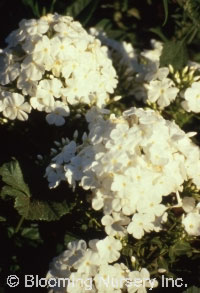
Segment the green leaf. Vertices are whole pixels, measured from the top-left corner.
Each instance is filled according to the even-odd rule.
[[[182,2],[181,5],[182,5],[184,10],[185,10],[190,18],[193,22],[195,26],[199,29],[200,25],[200,20],[199,22],[200,14],[200,1],[198,0],[187,0],[186,2]]]
[[[29,220],[40,220],[51,221],[60,219],[63,215],[67,214],[71,209],[67,205],[66,201],[60,202],[56,202],[52,201],[48,202],[46,201],[32,200],[22,192],[13,188],[9,186],[4,186],[1,192],[1,196],[9,195],[15,197],[15,199],[14,206],[18,213],[26,219]]]
[[[178,70],[184,67],[187,62],[188,58],[187,53],[187,49],[185,43],[182,41],[169,41],[165,43],[164,42],[163,50],[160,59],[160,67],[167,66],[170,64],[176,69],[174,70]]]
[[[28,197],[21,191],[13,188],[13,187],[7,185],[3,187],[1,191],[0,195],[4,200],[7,195],[11,196],[15,198],[19,196],[24,196]]]
[[[92,17],[92,16],[98,5],[100,1],[101,0],[95,0],[97,1],[93,1],[90,3],[89,4],[86,8],[86,9],[83,10],[80,16],[80,22],[81,22],[83,26],[87,26],[86,25]]]
[[[169,270],[167,261],[166,261],[164,257],[160,256],[159,255],[158,262],[158,267],[161,268],[166,269],[168,271]]]
[[[165,13],[165,17],[164,21],[162,25],[164,26],[166,24],[168,17],[168,0],[163,0],[164,11]]]
[[[151,241],[151,243],[157,246],[161,249],[163,245],[163,244],[160,239],[159,237],[154,237]]]
[[[49,13],[53,13],[54,11],[54,7],[56,3],[57,0],[52,0],[52,3],[51,4]]]
[[[149,31],[157,35],[163,42],[167,42],[168,40],[163,33],[160,27],[156,27],[154,28],[150,28]]]
[[[30,197],[30,193],[28,185],[24,183],[23,175],[20,167],[18,161],[12,161],[8,163],[6,163],[1,167],[0,168],[0,174],[2,177],[2,179],[3,181],[14,189],[22,192],[27,195],[26,196]],[[10,192],[9,195],[11,195]]]
[[[18,213],[23,217],[28,220],[40,220],[51,221],[60,219],[63,215],[68,214],[72,207],[72,205],[70,209],[66,201],[61,202],[51,201],[43,201],[31,199],[29,188],[24,182],[22,173],[18,161],[13,161],[5,164],[0,168],[0,174],[4,182],[8,184],[2,188],[0,195],[3,199],[4,198],[9,195],[9,196],[14,197],[14,206]]]
[[[37,240],[41,241],[40,239],[40,235],[38,227],[33,227],[33,226],[31,227],[27,227],[22,230],[21,235],[22,236],[25,238],[32,240],[39,241]]]
[[[96,27],[96,29],[100,30],[107,31],[107,29],[111,29],[112,25],[112,23],[110,19],[104,18],[98,22],[95,27]]]
[[[122,255],[130,257],[133,256],[133,251],[132,247],[128,246],[127,246],[123,248],[121,254],[122,252]]]
[[[34,220],[53,221],[58,220],[64,215],[70,212],[70,209],[67,204],[66,201],[61,202],[57,202],[51,201],[47,202],[47,201],[31,200],[25,196],[19,196],[15,198],[15,203],[14,205],[19,214],[28,220]]]
[[[170,247],[169,252],[169,256],[172,262],[175,261],[176,257],[178,256],[185,255],[189,253],[191,253],[191,247],[189,243],[184,240],[182,240],[177,242],[172,246]]]
[[[116,40],[122,41],[125,37],[126,35],[123,30],[110,30],[109,32],[109,36]]]
[[[123,0],[122,2],[121,9],[124,13],[125,12],[128,10],[128,0]]]
[[[40,16],[39,6],[37,1],[35,2],[32,0],[22,0],[22,1],[25,5],[30,7],[34,16],[39,18]]]
[[[1,216],[0,217],[0,222],[5,222],[6,220],[6,218]]]
[[[71,16],[75,18],[76,17],[85,9],[92,0],[77,0],[73,2],[73,4],[68,7],[67,6],[66,13],[66,14]]]
[[[198,288],[194,286],[187,289],[187,290],[182,293],[200,293],[200,288]]]

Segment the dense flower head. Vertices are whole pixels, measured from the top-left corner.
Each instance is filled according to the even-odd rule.
[[[155,279],[151,279],[149,271],[145,268],[143,268],[139,271],[130,271],[127,266],[122,263],[113,263],[118,260],[120,255],[119,251],[121,250],[122,246],[120,241],[108,235],[104,240],[94,239],[89,241],[89,248],[84,240],[75,241],[68,244],[68,249],[58,256],[54,258],[50,265],[50,268],[46,276],[46,278],[49,283],[49,293],[62,293],[66,292],[71,293],[84,292],[113,293],[111,292],[120,293],[147,292],[146,287],[154,288],[159,284]],[[51,281],[54,281],[52,286]]]
[[[45,172],[51,187],[56,187],[62,179],[66,181],[75,188],[77,181],[83,189],[92,191],[92,207],[96,210],[103,209],[104,215],[102,222],[108,235],[123,237],[127,232],[137,239],[141,239],[145,232],[160,231],[163,223],[167,221],[167,205],[163,203],[163,197],[176,194],[179,199],[179,194],[183,189],[183,182],[190,180],[200,189],[200,148],[194,144],[189,137],[194,134],[187,134],[174,123],[166,120],[158,113],[150,109],[132,108],[124,112],[122,116],[117,117],[112,113],[107,120],[108,111],[93,108],[85,115],[89,125],[89,134],[84,136],[83,143],[79,145],[74,141],[68,142],[61,152],[52,158],[52,162]]]
[[[8,118],[13,119],[27,120],[30,112],[31,108],[48,113],[47,120],[48,124],[63,125],[65,121],[64,117],[68,116],[70,112],[69,105],[75,105],[81,103],[90,105],[96,104],[100,107],[106,104],[109,99],[109,94],[113,92],[117,82],[116,73],[108,56],[106,47],[101,46],[100,41],[86,32],[78,21],[74,21],[72,17],[55,14],[50,14],[39,19],[22,20],[19,24],[19,28],[11,33],[6,39],[8,46],[0,53],[0,111],[4,111],[3,115]],[[25,112],[25,115],[17,115],[15,109],[17,106],[19,111]],[[20,95],[29,106],[25,107],[21,100]],[[8,100],[7,96],[11,96],[12,103]],[[8,106],[9,103],[9,111],[7,110]]]
[[[119,83],[117,89],[119,95],[126,96],[132,95],[135,99],[162,110],[167,107],[176,100],[178,100],[179,105],[183,107],[185,111],[189,112],[200,113],[199,90],[200,86],[199,65],[198,63],[188,61],[188,66],[184,67],[182,70],[176,71],[170,63],[167,67],[162,67],[160,60],[163,49],[163,44],[159,41],[152,39],[151,42],[151,49],[140,50],[136,50],[131,43],[117,41],[108,37],[105,32],[99,31],[94,28],[90,29],[91,34],[100,39],[101,42],[108,47],[110,56],[119,78]]]

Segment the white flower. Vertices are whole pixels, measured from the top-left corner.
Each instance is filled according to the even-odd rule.
[[[45,177],[47,177],[49,184],[49,188],[54,188],[59,185],[60,181],[64,178],[64,170],[63,166],[53,163],[55,164],[52,164],[46,168]]]
[[[81,179],[83,175],[82,160],[83,159],[79,156],[75,156],[71,158],[71,162],[70,163],[65,165],[64,167],[65,171],[65,177],[69,180],[67,181],[71,183],[69,184],[75,185],[75,182]]]
[[[133,271],[129,273],[129,277],[132,282],[128,288],[128,293],[134,293],[136,292],[141,293],[145,293],[147,292],[146,288],[151,288],[148,290],[153,290],[151,289],[158,286],[158,283],[156,279],[155,278],[153,279],[150,278],[150,274],[148,270],[146,268],[142,268],[141,271]]]
[[[189,112],[193,112],[198,113],[200,112],[200,82],[193,82],[191,86],[192,87],[187,88],[184,94],[184,99],[186,100],[182,102],[182,105],[185,110]]]
[[[99,191],[97,191],[94,196],[92,202],[92,206],[94,209],[95,210],[100,210],[104,205],[104,198],[103,194]]]
[[[57,101],[53,104],[55,105],[48,110],[52,112],[46,116],[46,119],[49,124],[55,124],[57,126],[61,126],[65,123],[65,119],[62,117],[66,117],[69,116],[69,111],[70,113],[69,107],[63,103],[59,101]]]
[[[69,242],[67,246],[69,250],[73,251],[75,253],[76,250],[81,250],[85,251],[87,247],[87,245],[85,241],[84,240],[81,240],[77,241]]]
[[[43,111],[47,112],[47,113],[52,111],[52,109],[56,109],[55,108],[54,104],[55,106],[54,96],[50,92],[43,88],[39,86],[38,88],[37,86],[37,92],[36,90],[35,96],[31,97],[30,102],[31,106],[39,111]],[[42,80],[40,83],[43,82]]]
[[[55,275],[59,278],[67,278],[69,277],[71,273],[69,269],[69,266],[64,263],[61,257],[58,257],[54,258],[50,265],[50,269],[48,273],[47,274],[46,279],[49,279],[55,276]],[[54,289],[54,290],[59,289],[59,286],[56,286]],[[63,292],[65,292],[64,290]]]
[[[32,35],[34,36],[28,37],[26,38],[22,45],[22,49],[30,56],[32,57],[32,54],[35,48],[35,46],[40,39],[41,41],[41,36],[37,35]]]
[[[53,57],[51,51],[51,43],[49,38],[45,35],[40,38],[40,39],[35,45],[34,49],[32,53],[32,57],[35,62],[39,65],[43,65],[47,71],[51,70],[53,62]]]
[[[152,61],[159,61],[159,59],[161,55],[163,47],[163,44],[160,42],[153,39],[152,41],[151,39],[151,44],[153,48],[152,50],[145,50],[140,54],[143,56]]]
[[[95,104],[99,107],[103,107],[109,100],[109,93],[113,93],[117,83],[117,76],[111,60],[109,59],[107,50],[101,46],[100,41],[96,39],[85,31],[79,22],[74,21],[72,17],[64,17],[58,14],[44,16],[39,19],[22,20],[19,25],[19,29],[10,34],[7,39],[8,47],[1,51],[0,83],[6,86],[7,92],[13,92],[13,88],[17,87],[17,92],[22,95],[33,108],[38,110],[48,112],[47,121],[58,126],[63,125],[65,121],[63,117],[67,117],[70,111],[69,105],[75,105],[81,103],[86,104],[90,106]],[[54,99],[58,100],[54,105]]]
[[[75,58],[76,56],[76,51],[74,47],[71,43],[72,43],[70,38],[61,38],[57,36],[55,36],[55,37],[51,39],[51,47],[52,55],[55,59],[56,56],[61,62],[65,61],[69,58]],[[78,54],[77,55],[78,57]]]
[[[128,233],[133,235],[133,237],[137,239],[141,239],[143,237],[144,233],[144,232],[148,232],[152,231],[154,227],[153,222],[155,218],[152,214],[134,214],[134,215],[130,224],[128,225],[127,229]]]
[[[90,189],[92,192],[91,201],[93,209],[98,210],[103,209],[103,215],[102,222],[105,227],[106,233],[111,236],[124,236],[127,228],[128,233],[139,239],[146,233],[153,231],[158,232],[162,229],[162,224],[167,221],[167,203],[163,204],[163,197],[183,190],[183,183],[189,179],[198,187],[200,186],[200,151],[198,146],[194,145],[188,135],[183,131],[173,122],[167,121],[160,115],[152,110],[146,110],[133,108],[125,112],[123,116],[117,117],[112,113],[108,119],[103,119],[104,111],[99,111],[95,108],[87,113],[86,118],[89,123],[89,134],[83,137],[83,143],[76,146],[76,150],[70,159],[70,161],[64,162],[64,155],[62,150],[51,160],[55,162],[59,161],[63,167],[65,172],[65,178],[70,185],[74,188],[78,181],[80,186],[86,190]]]
[[[146,73],[145,76],[144,80],[148,82],[153,81],[151,80],[155,80],[157,79],[161,81],[167,77],[169,73],[169,69],[167,67],[163,67],[159,68],[159,63],[157,62],[150,64],[153,65],[149,68],[149,72]]]
[[[41,79],[45,71],[45,67],[41,64],[37,64],[32,58],[32,56],[27,56],[24,60],[22,64],[21,63],[21,68],[23,73],[26,77],[29,80],[33,81],[37,81]]]
[[[15,80],[18,76],[20,72],[20,66],[18,62],[14,62],[14,57],[13,55],[9,53],[5,53],[5,55],[1,55],[0,58],[0,84],[5,85],[6,85]]]
[[[2,112],[5,108],[4,100],[5,96],[5,92],[2,92],[2,95],[0,97],[0,112]]]
[[[110,237],[108,237],[102,240],[94,239],[89,241],[89,248],[87,248],[86,242],[83,240],[70,242],[68,245],[68,249],[62,253],[57,257],[54,258],[50,265],[50,269],[46,275],[46,279],[54,278],[58,280],[61,278],[68,278],[64,287],[59,288],[59,286],[50,289],[49,293],[58,292],[68,292],[75,293],[79,290],[78,292],[94,292],[105,293],[109,292],[120,293],[125,287],[126,278],[127,278],[130,271],[123,263],[115,263],[114,265],[108,264],[109,258],[113,258],[114,262],[116,259],[116,254],[121,247],[120,241]],[[101,249],[106,250],[108,247],[107,255],[112,254],[112,256],[105,258],[106,254],[102,254]],[[111,249],[107,245],[112,245]],[[114,249],[114,252],[111,250]]]
[[[78,270],[76,271],[79,273],[84,273],[89,276],[95,276],[97,272],[99,263],[101,262],[99,257],[98,253],[93,251],[94,250],[88,249],[87,249],[84,254],[84,255],[79,261],[74,264],[74,268]]]
[[[38,89],[46,91],[45,92],[45,96],[49,95],[55,98],[59,98],[61,95],[61,91],[62,83],[59,79],[55,78],[51,78],[53,79],[44,79],[38,83]]]
[[[195,199],[191,197],[184,197],[182,200],[182,206],[183,210],[187,213],[192,212],[195,206]]]
[[[34,96],[36,93],[38,82],[35,80],[31,80],[26,74],[26,70],[22,70],[17,80],[17,88],[21,90],[23,95],[27,95]]]
[[[186,231],[189,235],[194,236],[200,236],[200,214],[198,213],[189,212],[184,218],[183,217],[182,224],[183,224]]]
[[[97,274],[96,275],[94,279],[95,285],[97,288],[98,292],[104,293],[108,292],[111,293],[116,292],[114,293],[122,292],[121,289],[123,287],[123,283],[125,283],[121,280],[124,279],[120,274],[121,272],[124,273],[124,271],[122,271],[121,267],[117,266],[110,265],[106,264],[102,264],[99,269],[99,273]]]
[[[67,248],[68,246],[68,250],[65,251],[61,256],[66,264],[69,266],[73,266],[75,267],[77,263],[84,258],[86,252],[87,246],[86,242],[84,240],[81,240],[77,241],[69,242]]]
[[[188,156],[188,160],[186,162],[186,168],[188,176],[188,178],[191,178],[193,183],[194,183],[199,190],[200,186],[200,161],[198,151],[195,155],[195,149],[192,150],[191,158],[190,156]]]
[[[31,112],[31,106],[26,101],[24,104],[24,97],[21,95],[17,93],[7,93],[7,94],[4,99],[4,107],[5,107],[3,112],[4,116],[12,120],[16,119],[17,118],[19,120],[24,121],[28,119],[28,114],[26,114]]]
[[[151,81],[147,86],[146,84],[148,99],[151,103],[157,102],[160,107],[160,108],[164,108],[168,106],[172,101],[174,101],[179,91],[179,89],[175,87],[173,82],[172,80],[168,78],[165,78],[160,81],[161,80],[155,80]]]
[[[137,204],[137,211],[140,213],[146,213],[151,214],[158,217],[163,215],[162,214],[165,212],[166,208],[165,205],[159,203],[162,201],[162,197],[161,197],[158,195],[152,194],[148,194],[150,195],[146,198],[141,198],[141,199]]]
[[[76,147],[76,143],[75,141],[71,141],[71,142],[64,146],[59,154],[55,156],[52,160],[53,161],[57,163],[58,164],[67,163],[71,160],[74,155],[75,157]]]
[[[80,274],[79,272],[73,272],[70,276],[70,282],[69,282],[67,287],[64,292],[73,293],[77,293],[77,292],[81,293],[85,293],[89,292],[93,293],[97,292],[93,285],[92,278],[90,277],[88,277],[88,275],[84,273]]]
[[[23,41],[24,40],[26,36],[26,32],[22,29],[18,28],[20,29],[17,29],[11,32],[5,40],[7,44],[8,42],[8,48],[13,47],[15,47],[18,43]]]
[[[101,258],[103,262],[107,262],[110,263],[115,261],[120,257],[120,253],[118,252],[122,249],[122,245],[120,241],[111,236],[107,236],[105,239],[101,240],[99,240],[96,244],[97,249]]]
[[[128,225],[130,221],[130,219],[122,214],[123,213],[119,213],[113,212],[112,215],[105,215],[101,220],[102,224],[105,226],[105,230],[108,235],[113,236],[119,236],[124,237],[127,232],[125,227],[122,227]]]
[[[26,31],[28,35],[43,34],[47,32],[49,27],[48,22],[43,19],[35,20],[37,19],[31,19],[29,20],[22,20],[20,23],[20,28]]]

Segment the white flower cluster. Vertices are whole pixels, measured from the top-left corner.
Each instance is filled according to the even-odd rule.
[[[136,72],[135,85],[135,92],[132,88],[132,94],[134,94],[138,100],[142,100],[141,99],[149,104],[155,103],[162,109],[170,105],[176,98],[179,91],[172,79],[168,77],[169,73],[169,69],[166,67],[160,67],[160,57],[162,52],[163,46],[162,48],[162,43],[154,40],[152,40],[151,43],[153,49],[141,51],[138,55],[138,64],[135,68],[135,65],[132,70]]]
[[[131,71],[133,73],[140,71],[141,66],[139,64],[138,59],[138,55],[136,51],[131,44],[124,41],[122,42],[117,41],[113,39],[111,39],[107,37],[105,32],[99,31],[94,28],[90,28],[90,34],[100,39],[101,42],[108,47],[110,56],[113,61],[115,66],[117,70],[125,66],[127,71]]]
[[[90,33],[98,37],[102,43],[109,47],[109,51],[120,80],[119,86],[125,89],[127,95],[134,95],[138,100],[142,100],[148,103],[157,103],[160,109],[162,109],[170,105],[178,96],[182,99],[181,106],[188,112],[200,113],[200,88],[199,75],[193,76],[194,72],[199,70],[199,63],[188,62],[189,68],[188,66],[183,69],[184,76],[183,79],[184,83],[188,79],[190,86],[180,92],[179,88],[175,84],[169,76],[169,69],[166,67],[160,67],[160,58],[163,47],[162,43],[154,40],[151,40],[152,49],[142,51],[138,53],[136,51],[130,43],[124,42],[121,43],[117,41],[108,38],[105,33],[100,32],[91,28]],[[174,72],[178,85],[182,82],[178,76]],[[193,80],[191,84],[191,79]]]
[[[122,246],[120,241],[108,235],[105,239],[101,240],[95,239],[89,241],[89,246],[87,249],[87,243],[83,240],[76,241],[68,243],[68,249],[57,257],[53,259],[46,277],[51,288],[49,289],[49,293],[63,292],[74,293],[80,292],[81,293],[88,292],[96,293],[94,292],[103,293],[115,293],[126,292],[130,293],[139,292],[147,292],[145,288],[148,287],[152,289],[158,285],[157,279],[150,279],[150,274],[146,268],[143,268],[139,271],[131,271],[122,263],[111,264],[119,259]],[[57,282],[55,286],[55,278]]]
[[[101,40],[103,44],[109,47],[112,60],[118,74],[120,83],[119,86],[125,89],[127,95],[134,95],[139,100],[143,100],[149,103],[157,103],[160,108],[162,109],[168,106],[173,101],[174,101],[179,91],[172,80],[168,77],[169,73],[169,69],[166,67],[160,67],[160,58],[163,48],[162,43],[151,39],[151,44],[153,49],[147,50],[137,53],[130,43],[124,42],[121,43],[108,38],[105,34],[92,29],[90,32]]]
[[[124,112],[119,118],[112,114],[106,120],[101,113],[108,114],[107,110],[99,112],[97,108],[93,108],[85,115],[89,125],[89,135],[83,134],[83,144],[79,145],[74,141],[68,142],[57,155],[52,158],[52,163],[46,168],[46,174],[50,187],[56,187],[61,180],[67,180],[69,184],[75,187],[77,180],[84,190],[92,189],[92,206],[96,211],[103,208],[104,214],[102,222],[108,235],[124,236],[127,232],[137,239],[142,238],[145,232],[162,230],[162,223],[167,220],[167,209],[171,205],[163,204],[163,197],[172,194],[176,194],[179,200],[179,194],[183,189],[183,182],[189,180],[200,189],[200,148],[194,144],[189,137],[195,133],[185,133],[173,122],[166,120],[159,114],[152,110],[132,108]]]
[[[75,105],[79,103],[84,103],[90,105],[95,104],[101,107],[106,104],[117,83],[116,73],[108,56],[106,47],[102,47],[100,41],[86,32],[78,21],[74,21],[70,16],[63,16],[56,14],[51,14],[38,19],[22,20],[19,25],[19,28],[11,33],[6,40],[9,45],[0,53],[0,110],[6,118],[12,119],[27,120],[32,108],[48,113],[46,119],[49,124],[63,125],[65,121],[64,117],[68,116],[70,112],[69,105]]]

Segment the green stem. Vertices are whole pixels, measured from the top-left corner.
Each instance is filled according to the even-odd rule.
[[[176,223],[175,223],[169,228],[168,232],[169,231],[173,230],[173,229],[176,225]]]
[[[24,218],[22,215],[15,230],[15,233],[19,233],[18,232],[24,220]]]

